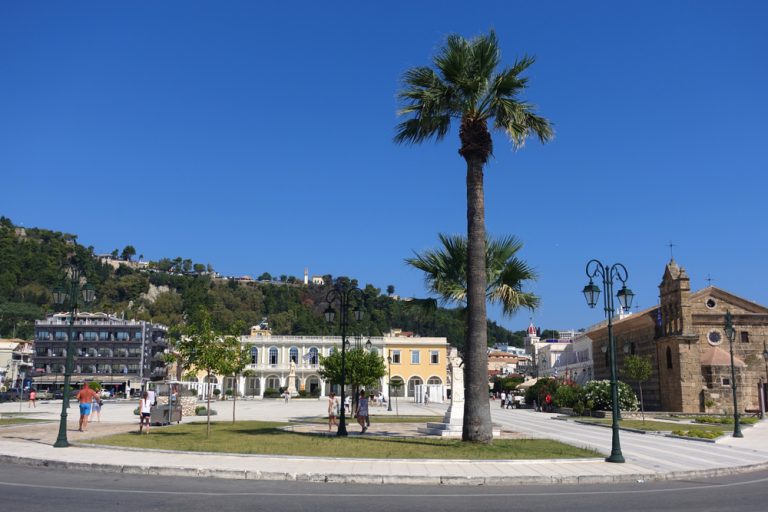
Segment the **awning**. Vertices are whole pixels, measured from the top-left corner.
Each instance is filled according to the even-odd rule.
[[[526,389],[535,385],[538,380],[539,379],[535,378],[524,382],[516,386],[516,389]]]

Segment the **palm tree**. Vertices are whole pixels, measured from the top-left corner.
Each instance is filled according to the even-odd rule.
[[[539,306],[539,298],[532,293],[523,291],[523,286],[526,281],[533,281],[537,279],[536,273],[523,261],[515,255],[524,245],[515,237],[493,239],[487,236],[485,265],[486,271],[486,298],[489,303],[501,305],[503,314],[511,317],[521,306],[532,310]],[[405,260],[407,264],[424,272],[426,283],[430,291],[440,296],[444,303],[456,303],[466,307],[467,287],[467,240],[465,236],[440,234],[441,248],[426,251]]]
[[[420,143],[431,139],[442,140],[449,131],[452,120],[459,119],[460,154],[466,161],[468,245],[467,252],[467,332],[465,360],[466,392],[463,439],[469,441],[491,442],[492,430],[487,384],[487,365],[485,241],[483,170],[494,149],[489,127],[506,132],[515,148],[522,147],[529,135],[535,135],[544,143],[554,136],[549,121],[535,114],[533,105],[519,99],[519,95],[527,86],[527,78],[519,76],[535,61],[532,57],[524,57],[516,61],[512,67],[495,72],[500,60],[500,49],[494,32],[469,40],[457,35],[449,35],[445,45],[433,59],[434,67],[417,67],[407,70],[403,76],[403,88],[398,95],[403,107],[397,113],[407,118],[398,125],[395,141],[399,143]]]

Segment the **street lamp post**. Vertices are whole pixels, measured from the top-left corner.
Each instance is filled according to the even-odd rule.
[[[335,287],[327,294],[326,299],[328,306],[324,314],[326,322],[330,324],[334,323],[336,312],[331,305],[337,301],[339,302],[340,316],[339,320],[341,329],[342,339],[342,350],[341,385],[340,399],[342,406],[342,412],[337,432],[337,436],[347,436],[346,421],[346,413],[343,408],[345,400],[346,362],[347,329],[349,325],[349,312],[350,306],[354,301],[355,305],[353,311],[355,321],[361,321],[363,317],[363,311],[360,305],[363,298],[363,292],[359,288],[348,285],[340,284]]]
[[[391,372],[392,358],[389,354],[387,358],[388,364],[388,406],[387,411],[390,412],[392,411],[392,407],[391,380]]]
[[[600,292],[600,288],[594,284],[593,279],[600,275],[605,289],[604,300],[604,311],[607,317],[608,348],[610,352],[610,365],[612,408],[612,448],[610,456],[606,458],[607,462],[623,463],[625,460],[621,451],[619,433],[619,405],[615,341],[613,336],[612,321],[614,314],[614,306],[613,289],[614,279],[621,281],[622,287],[616,295],[622,308],[627,311],[631,306],[634,293],[625,285],[629,275],[623,264],[619,263],[610,266],[602,264],[599,260],[593,259],[586,264],[586,273],[590,280],[582,291],[590,308],[595,308]]]
[[[724,329],[729,341],[730,355],[731,381],[732,393],[734,412],[734,426],[733,437],[738,438],[743,437],[740,426],[740,416],[738,406],[737,391],[737,387],[735,375],[734,355],[733,350],[733,344],[736,332],[733,326],[731,313],[727,309],[725,317],[725,325]]]
[[[95,291],[92,285],[81,285],[81,272],[73,266],[69,268],[69,282],[63,287],[58,288],[53,291],[54,302],[59,305],[68,304],[69,308],[69,325],[66,349],[66,355],[64,383],[64,390],[62,402],[62,409],[58,436],[53,446],[59,448],[68,447],[67,432],[67,413],[69,406],[70,385],[73,367],[74,357],[73,340],[74,334],[73,327],[79,303],[89,304],[95,300]]]

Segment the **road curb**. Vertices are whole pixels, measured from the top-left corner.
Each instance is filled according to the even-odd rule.
[[[0,463],[10,463],[25,466],[107,473],[158,476],[276,481],[290,481],[314,483],[372,484],[387,485],[488,486],[555,485],[641,483],[646,482],[718,477],[740,474],[768,469],[768,462],[728,468],[716,468],[705,470],[677,471],[665,473],[642,473],[615,475],[540,475],[490,476],[402,475],[376,475],[329,473],[237,470],[225,469],[221,470],[186,466],[174,466],[132,465],[74,462],[0,454]]]

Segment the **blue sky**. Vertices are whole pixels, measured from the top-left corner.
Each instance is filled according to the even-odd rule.
[[[530,288],[543,298],[534,322],[548,328],[579,328],[601,320],[601,311],[587,309],[580,291],[587,280],[583,267],[590,258],[626,264],[639,307],[653,306],[672,241],[676,260],[688,270],[694,290],[712,284],[768,305],[766,211],[768,51],[767,8],[764,2],[522,2],[512,0],[489,2],[284,2],[2,2],[0,10],[0,213],[20,224],[77,233],[81,242],[105,253],[130,243],[148,258],[185,256],[231,275],[288,274],[346,274],[383,288],[392,283],[403,297],[425,295],[421,274],[404,266],[403,258],[437,244],[437,233],[465,233],[465,170],[455,130],[443,143],[408,146],[393,145],[399,78],[408,67],[427,64],[448,33],[470,37],[495,28],[507,66],[524,53],[536,56],[526,97],[555,125],[556,139],[545,147],[535,141],[514,152],[503,134],[495,134],[495,156],[486,169],[486,220],[490,234],[519,236],[526,244],[521,254],[541,276]],[[490,315],[513,330],[527,327],[529,312],[504,320],[493,310]]]

